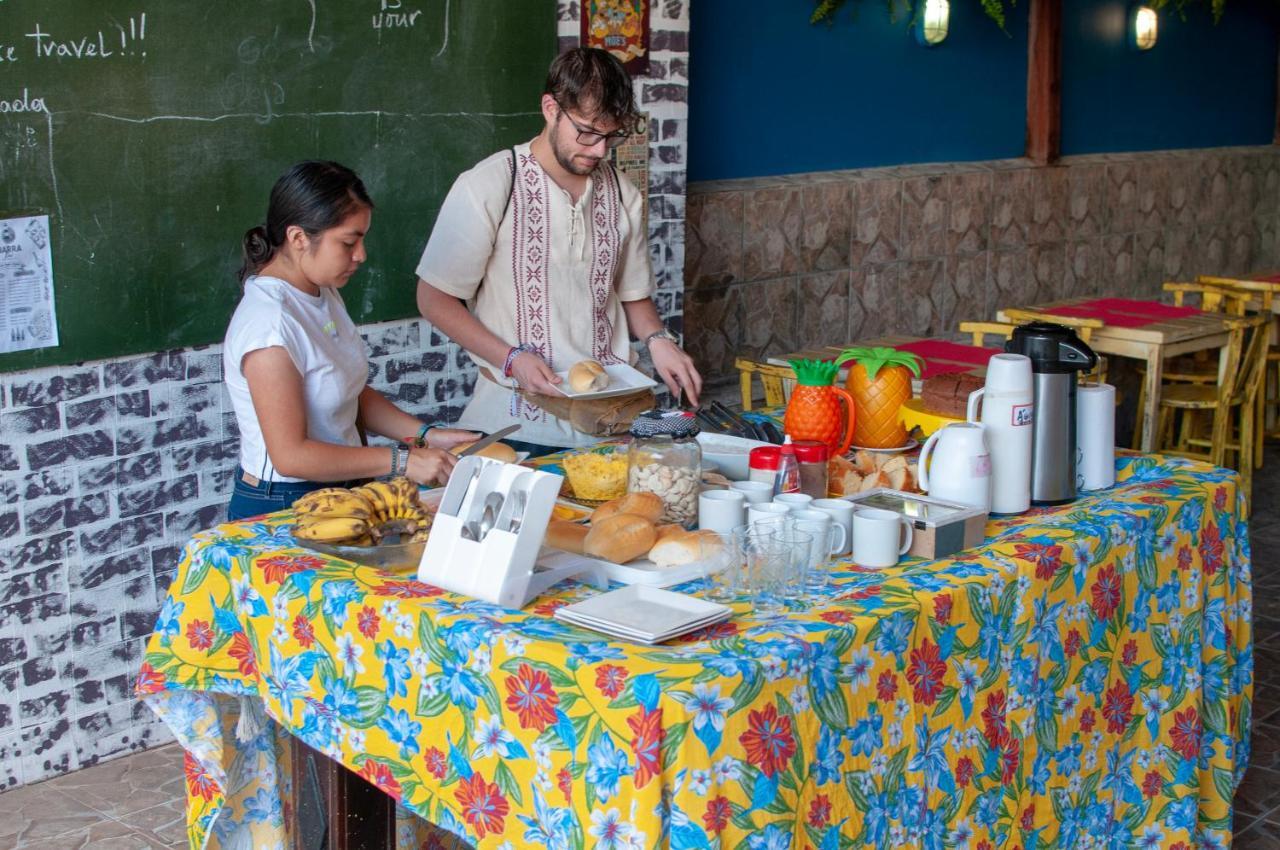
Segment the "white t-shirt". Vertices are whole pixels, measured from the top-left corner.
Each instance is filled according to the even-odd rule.
[[[538,215],[545,215],[545,270],[549,303],[546,309],[546,336],[553,370],[565,371],[578,361],[593,357],[594,335],[604,333],[607,348],[619,362],[634,362],[622,302],[650,298],[653,288],[647,238],[643,228],[643,195],[624,177],[606,187],[597,169],[577,203],[538,166],[529,175],[536,183],[526,188],[539,203]],[[515,293],[517,270],[515,217],[523,207],[516,199],[508,206],[513,184],[511,149],[497,152],[458,177],[445,200],[416,271],[419,277],[442,291],[463,300],[486,328],[511,345],[517,344],[522,317]],[[490,431],[518,422],[522,428],[511,439],[554,446],[590,445],[598,440],[573,430],[569,423],[547,416],[539,421],[512,415],[510,380],[501,378],[502,363],[489,364],[472,354],[472,359],[504,385],[481,378],[456,427]],[[595,227],[592,212],[595,191],[619,192],[622,204],[605,203],[612,215],[601,217],[601,225],[617,229],[619,250],[612,288],[595,312],[591,284]],[[514,150],[524,160],[531,156],[529,144],[520,144]]]
[[[303,378],[308,438],[333,444],[356,446],[361,444],[356,425],[359,395],[368,381],[368,359],[365,346],[336,289],[321,286],[320,295],[312,296],[278,278],[254,275],[245,281],[244,293],[228,327],[223,349],[224,375],[240,432],[240,467],[264,481],[299,481],[277,473],[267,454],[264,438],[242,369],[243,358],[252,351],[270,347],[283,347]]]

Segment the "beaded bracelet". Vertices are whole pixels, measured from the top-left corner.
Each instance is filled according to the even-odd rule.
[[[505,360],[502,370],[504,377],[512,377],[511,369],[515,358],[522,352],[527,352],[537,354],[538,352],[536,348],[529,344],[523,343],[510,349]]]
[[[431,426],[425,423],[421,425],[421,426],[416,435],[411,441],[414,446],[418,448],[425,448],[427,444],[427,434]]]

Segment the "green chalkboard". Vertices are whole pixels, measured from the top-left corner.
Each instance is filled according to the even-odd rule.
[[[376,204],[365,267],[343,290],[347,306],[357,323],[416,315],[414,266],[455,175],[490,153],[533,136],[541,125],[538,102],[545,71],[556,50],[554,0],[35,0],[0,0],[0,215],[49,214],[60,347],[0,355],[0,372],[219,342],[239,295],[240,239],[247,228],[263,221],[271,183],[296,160],[337,159],[361,173]]]

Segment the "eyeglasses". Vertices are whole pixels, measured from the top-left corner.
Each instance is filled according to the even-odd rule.
[[[621,145],[631,134],[625,130],[616,130],[609,133],[603,133],[588,127],[584,127],[576,122],[557,101],[561,113],[571,124],[577,132],[577,139],[578,143],[588,147],[594,146],[604,139],[607,149],[613,149]]]

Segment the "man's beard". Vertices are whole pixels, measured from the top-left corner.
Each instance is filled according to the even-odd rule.
[[[553,131],[549,136],[550,147],[557,162],[563,169],[572,174],[584,177],[589,176],[595,169],[600,160],[594,158],[591,167],[585,167],[576,163],[573,158],[564,152],[559,145],[557,134]]]

